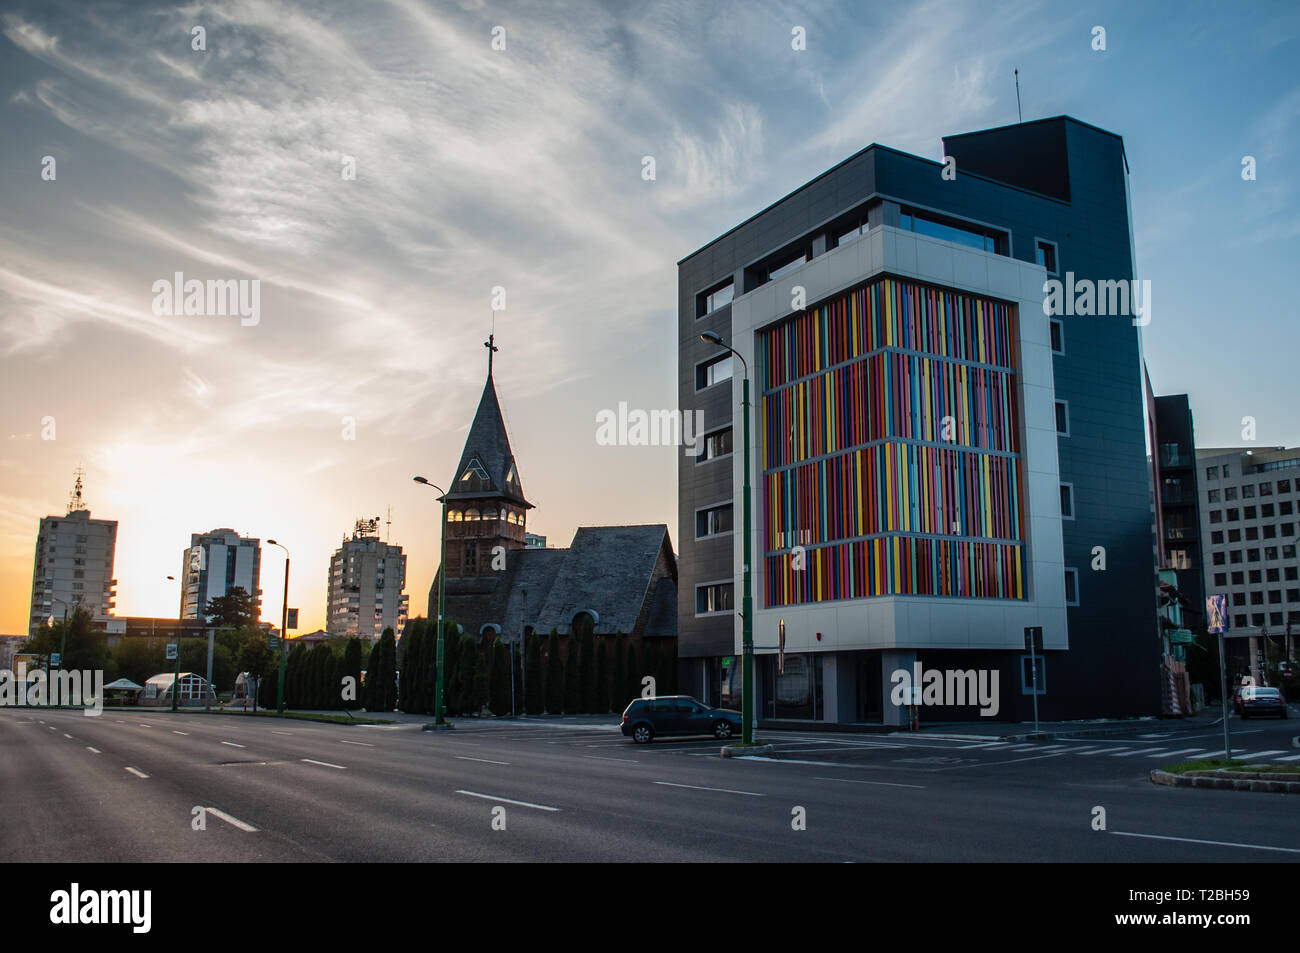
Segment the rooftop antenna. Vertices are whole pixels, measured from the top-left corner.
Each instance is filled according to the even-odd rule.
[[[387,509],[385,543],[389,544],[391,540],[391,504],[388,504]]]
[[[1023,122],[1021,111],[1020,88],[1018,78],[1018,68],[1014,69],[1017,101],[1018,124]]]
[[[85,504],[83,496],[83,485],[84,469],[80,463],[74,472],[75,480],[74,487],[69,496],[68,507],[68,515],[74,512],[85,508]]]

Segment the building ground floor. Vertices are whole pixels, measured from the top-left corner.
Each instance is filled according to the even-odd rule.
[[[783,660],[773,653],[755,654],[758,720],[853,725],[903,726],[912,722],[1031,721],[1037,694],[1040,717],[1046,720],[1093,717],[1073,692],[1068,703],[1052,699],[1054,669],[1065,667],[1069,652],[1033,653],[1037,668],[1037,689],[1029,652],[892,650],[786,653]],[[741,700],[741,656],[681,658],[679,666],[679,690],[712,705],[740,709]]]

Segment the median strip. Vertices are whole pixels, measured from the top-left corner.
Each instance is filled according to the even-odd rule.
[[[461,789],[457,789],[455,793],[488,800],[500,803],[504,803],[516,805],[549,812],[560,812],[559,808],[490,795]]]

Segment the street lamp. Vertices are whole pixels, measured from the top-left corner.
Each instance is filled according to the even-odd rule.
[[[723,348],[741,360],[744,371],[742,395],[743,420],[743,561],[742,642],[742,744],[753,744],[754,702],[754,671],[751,570],[751,501],[750,466],[750,402],[748,365],[744,357],[714,332],[704,332],[699,335],[701,340]]]
[[[283,715],[285,708],[285,685],[286,669],[288,604],[287,606],[290,560],[289,551],[283,545],[272,539],[268,539],[267,543],[285,550],[286,556],[284,590],[284,599],[282,609],[282,624],[280,642],[277,713]]]
[[[438,491],[443,505],[440,546],[438,614],[434,711],[436,725],[446,725],[443,703],[445,605],[445,582],[446,578],[445,563],[446,509],[446,491],[421,476],[414,476],[413,481]]]

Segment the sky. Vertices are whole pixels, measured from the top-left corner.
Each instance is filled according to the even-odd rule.
[[[939,161],[943,136],[1016,122],[1015,68],[1025,120],[1067,114],[1123,136],[1129,163],[1138,277],[1152,280],[1152,318],[1142,341],[1155,393],[1190,393],[1199,446],[1243,446],[1242,417],[1255,417],[1258,445],[1300,445],[1295,393],[1300,219],[1295,171],[1300,132],[1300,11],[1294,3],[701,2],[517,3],[333,2],[105,3],[0,1],[0,634],[25,632],[39,518],[62,514],[79,464],[93,517],[117,520],[117,613],[175,617],[181,557],[192,533],[223,527],[285,544],[293,556],[288,604],[301,608],[301,631],[324,626],[328,558],[357,519],[391,514],[391,540],[405,548],[412,615],[424,614],[438,555],[438,503],[410,477],[450,480],[483,386],[489,332],[498,343],[494,375],[531,512],[528,529],[565,546],[578,525],[665,522],[677,540],[674,449],[598,445],[595,415],[605,408],[673,409],[677,396],[676,261],[873,141]],[[155,282],[184,279],[259,281],[257,316],[159,313]],[[283,552],[263,546],[264,618],[279,619]],[[1255,180],[1242,180],[1242,157],[1255,157]]]

